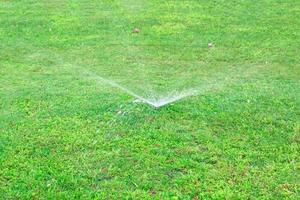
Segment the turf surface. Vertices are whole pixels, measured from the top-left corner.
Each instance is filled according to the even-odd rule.
[[[219,0],[209,1],[160,1],[156,0],[68,1],[5,0],[0,2],[0,198],[7,199],[215,199],[298,199],[300,194],[300,125],[299,121],[300,99],[300,4],[298,0],[224,1]],[[115,81],[143,96],[163,95],[170,91],[188,89],[195,86],[202,91],[198,95],[180,100],[157,110],[148,105],[136,102],[132,96],[97,79],[98,75]],[[136,26],[142,30],[138,35],[131,32]],[[206,48],[209,42],[214,42],[215,48]],[[208,83],[213,83],[214,87],[206,87]],[[94,74],[85,74],[86,70]]]

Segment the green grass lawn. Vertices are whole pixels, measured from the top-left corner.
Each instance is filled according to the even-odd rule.
[[[0,0],[0,199],[251,199],[300,199],[300,0],[243,0],[237,1],[210,0],[104,0],[100,1],[76,0]],[[174,92],[196,89],[198,94],[172,103],[158,109],[135,101],[135,97],[105,82],[101,78],[110,80],[145,98],[159,98]],[[138,28],[142,31],[137,34],[132,33],[132,28]],[[208,48],[208,43],[214,43],[214,48]]]

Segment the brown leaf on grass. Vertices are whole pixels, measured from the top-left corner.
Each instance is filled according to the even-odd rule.
[[[149,192],[150,194],[154,196],[154,195],[158,194],[157,193],[155,189],[151,189]]]
[[[107,173],[108,171],[108,169],[106,168],[102,168],[101,171],[101,173]]]
[[[195,200],[199,200],[199,198],[200,197],[196,196],[192,199]]]

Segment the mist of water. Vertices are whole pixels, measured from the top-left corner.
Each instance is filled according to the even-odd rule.
[[[148,98],[141,96],[137,94],[131,90],[111,80],[105,78],[99,75],[88,70],[84,69],[80,67],[81,73],[82,74],[89,77],[91,79],[98,82],[105,83],[111,86],[119,89],[136,98],[142,102],[150,105],[156,108],[158,108],[171,103],[179,100],[186,97],[194,95],[198,92],[194,89],[190,89],[185,91],[177,92],[179,91],[169,93],[169,94],[163,96]],[[75,67],[78,68],[78,67],[79,66]]]
[[[82,67],[78,66],[76,66],[76,69],[80,71],[82,75],[86,76],[90,79],[94,81],[99,82],[102,84],[104,83],[120,90],[134,97],[140,101],[156,108],[160,108],[161,107],[188,97],[198,95],[201,93],[204,93],[210,91],[217,90],[237,82],[239,79],[223,78],[221,82],[220,80],[215,80],[209,81],[204,85],[203,85],[189,89],[179,91],[179,90],[172,91],[167,93],[163,95],[153,95],[149,97],[144,97],[125,87],[109,79],[103,77],[97,74]],[[73,65],[72,65],[73,69],[75,66]]]

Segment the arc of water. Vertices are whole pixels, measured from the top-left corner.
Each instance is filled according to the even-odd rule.
[[[102,82],[119,89],[129,94],[143,102],[148,104],[156,108],[158,108],[171,103],[179,100],[186,97],[194,95],[198,91],[194,90],[188,90],[177,93],[172,93],[163,97],[148,99],[137,94],[131,90],[130,90],[111,80],[105,78],[97,74],[85,69],[85,70],[81,67],[77,66],[83,74],[92,78],[93,80]]]

